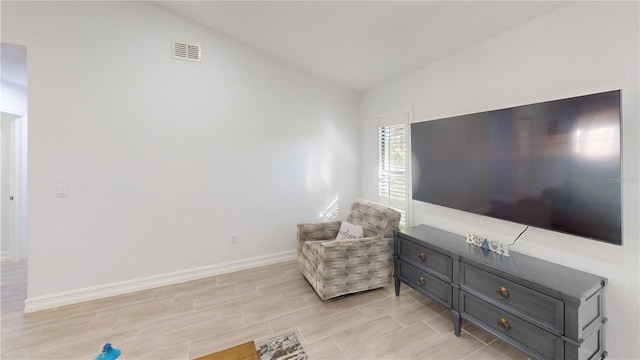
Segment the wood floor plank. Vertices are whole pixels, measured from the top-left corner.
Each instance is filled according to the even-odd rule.
[[[245,323],[248,324],[269,320],[309,307],[305,300],[301,297],[289,300],[248,311],[244,313],[245,319]]]
[[[242,298],[238,301],[230,302],[219,305],[210,306],[209,308],[214,309],[220,312],[220,316],[226,316],[258,309],[278,303],[282,303],[284,298],[278,293],[272,294],[261,296],[250,296]],[[200,310],[205,303],[200,302],[196,308]]]
[[[270,320],[271,327],[275,333],[281,332],[285,330],[294,328],[301,324],[316,321],[324,318],[328,316],[336,314],[336,310],[327,304],[321,304],[312,307],[308,307],[276,318]]]
[[[406,296],[389,296],[382,299],[363,305],[359,306],[358,308],[363,314],[369,318],[373,318],[378,317],[382,315],[388,314],[392,312],[401,310],[410,306],[418,303],[414,298]]]
[[[217,319],[213,318],[207,318],[205,314],[201,314],[201,320],[188,325],[177,328],[169,328],[164,331],[164,343],[168,345],[173,345],[200,339],[205,337],[214,336],[221,333],[243,327],[244,323],[242,314],[233,315]]]
[[[305,342],[303,346],[305,351],[309,356],[309,358],[316,359],[331,359],[337,356],[341,355],[341,351],[335,342],[332,337],[328,336],[311,342]]]
[[[422,303],[417,302],[404,307],[390,312],[390,315],[397,321],[401,324],[406,327],[430,318],[438,314],[438,312],[436,312],[429,307],[422,304]]]
[[[339,312],[340,312],[355,308],[386,297],[385,293],[379,290],[373,290],[369,291],[363,292],[355,296],[345,296],[329,300],[330,304]]]
[[[486,345],[469,335],[468,333],[462,332],[460,337],[456,337],[452,332],[443,336],[431,339],[417,345],[415,350],[411,351],[408,356],[415,360],[452,360],[463,359],[481,349]]]
[[[337,314],[328,316],[322,319],[311,322],[302,323],[298,327],[302,335],[309,340],[322,338],[334,334],[365,322],[369,319],[356,309],[351,309]]]
[[[409,352],[423,343],[441,337],[434,329],[422,322],[420,322],[406,328],[403,328],[380,339],[368,348],[379,358],[386,359],[393,359],[407,357]]]
[[[516,349],[500,341],[496,340],[491,344],[468,356],[465,360],[527,360],[529,357]]]
[[[334,334],[333,337],[340,349],[344,352],[354,351],[372,344],[381,338],[401,329],[403,327],[390,316],[386,315],[379,318],[367,321],[353,327]]]

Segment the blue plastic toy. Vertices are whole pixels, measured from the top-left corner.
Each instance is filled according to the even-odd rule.
[[[106,343],[103,348],[101,353],[96,357],[96,360],[113,360],[117,359],[120,355],[121,354],[121,350],[113,348],[111,344],[112,343]]]

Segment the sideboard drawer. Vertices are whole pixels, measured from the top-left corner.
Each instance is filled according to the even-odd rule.
[[[403,261],[399,261],[399,274],[397,274],[403,281],[415,289],[426,293],[447,307],[451,308],[452,304],[452,286],[449,284],[427,273],[422,270]]]
[[[461,288],[482,298],[504,309],[524,318],[549,331],[559,334],[563,334],[564,328],[564,305],[562,301],[485,271],[465,263],[461,263]]]
[[[461,312],[463,316],[467,316],[473,319],[483,327],[508,342],[515,341],[519,347],[525,347],[530,354],[537,354],[536,358],[545,359],[562,359],[564,344],[560,337],[551,334],[513,315],[474,296],[461,291]]]
[[[420,245],[417,244],[406,239],[400,238],[399,241],[399,255],[403,260],[411,262],[416,266],[423,267],[435,275],[440,277],[444,280],[450,282],[452,281],[452,261],[451,257],[444,255]]]

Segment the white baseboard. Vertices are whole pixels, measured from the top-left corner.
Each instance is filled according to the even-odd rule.
[[[8,251],[4,251],[0,252],[0,262],[10,261],[10,252]]]
[[[294,250],[236,261],[207,266],[147,277],[96,286],[29,298],[25,300],[25,313],[29,313],[94,300],[140,291],[158,287],[166,286],[210,277],[282,262],[296,259],[296,251]]]

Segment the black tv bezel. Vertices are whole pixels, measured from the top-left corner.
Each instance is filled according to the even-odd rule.
[[[413,174],[411,181],[411,200],[456,211],[459,211],[484,218],[512,223],[547,231],[558,233],[617,246],[624,246],[624,202],[625,200],[623,195],[624,189],[622,176],[624,172],[623,163],[624,150],[623,135],[623,89],[613,89],[563,98],[559,98],[533,103],[525,103],[518,105],[502,108],[496,108],[484,111],[455,115],[442,118],[436,118],[414,122],[410,123],[410,128],[417,124],[435,121],[444,121],[465,116],[470,116],[517,108],[525,106],[543,104],[557,101],[574,99],[593,95],[597,95],[609,93],[617,93],[618,111],[619,115],[618,119],[619,129],[619,153],[618,160],[619,173],[617,178],[611,180],[619,184],[620,192],[620,233],[619,240],[615,242],[588,236],[555,228],[541,227],[521,222],[493,216],[430,202],[414,198],[414,185]],[[414,142],[412,138],[411,145],[411,163],[413,163],[413,150]]]

